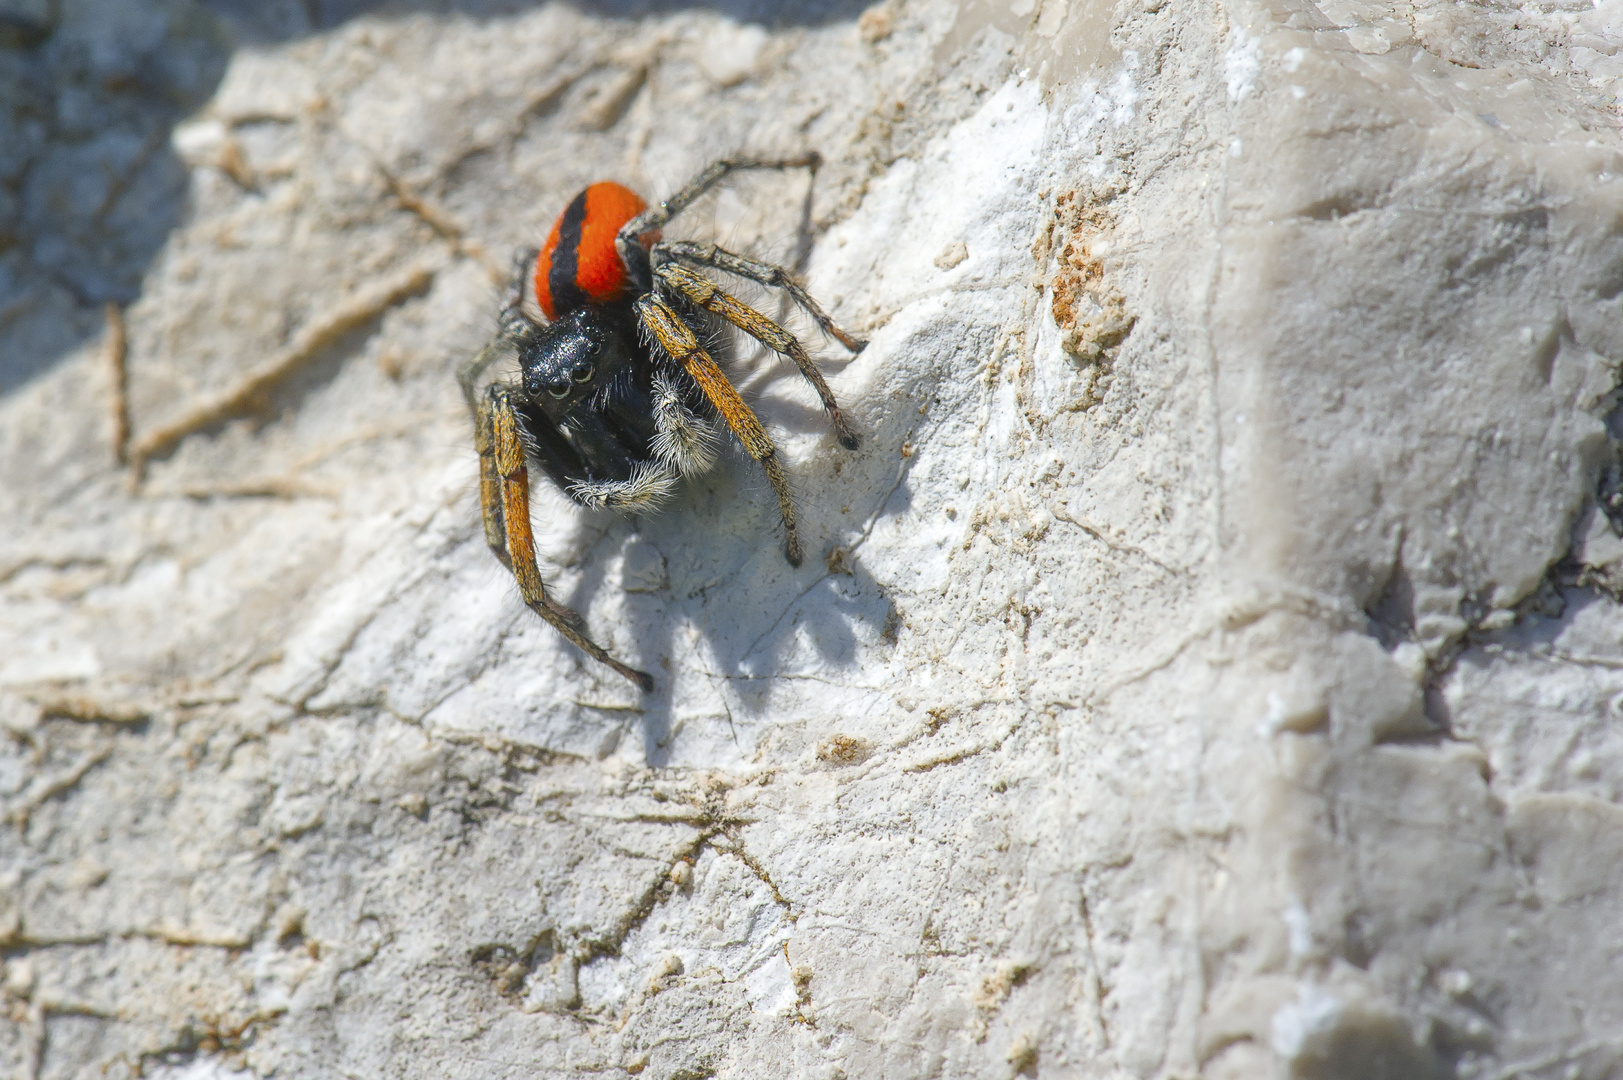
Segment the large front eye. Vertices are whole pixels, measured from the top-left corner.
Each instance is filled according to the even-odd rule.
[[[570,390],[569,382],[564,381],[547,383],[547,389],[550,394],[556,398],[564,398],[569,394]]]
[[[576,368],[573,373],[573,379],[578,383],[585,383],[591,380],[595,373],[595,369],[593,365],[588,364],[581,367]]]

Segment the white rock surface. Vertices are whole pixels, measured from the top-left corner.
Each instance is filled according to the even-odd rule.
[[[0,207],[0,799],[1,1075],[27,1077],[781,1077],[1607,1077],[1623,1072],[1623,743],[1617,444],[1607,428],[1623,356],[1623,159],[1617,102],[1623,7],[1322,2],[971,0],[660,9],[632,20],[591,4],[357,12],[313,28],[307,6],[80,0],[22,8],[1,43],[9,96]],[[489,331],[505,252],[539,238],[573,190],[605,175],[663,194],[721,152],[821,150],[819,173],[744,177],[684,221],[690,235],[806,264],[811,290],[873,341],[855,360],[822,342],[834,387],[868,435],[860,452],[840,451],[794,373],[746,352],[736,372],[789,458],[810,557],[798,571],[782,560],[769,490],[738,453],[654,519],[597,517],[538,487],[534,519],[550,579],[607,645],[660,680],[647,698],[582,658],[525,610],[481,539],[469,429],[450,371]],[[432,282],[332,346],[252,411],[185,438],[131,494],[113,461],[99,302],[128,304],[130,401],[137,438],[233,384],[355,290],[417,265]],[[392,193],[389,176],[440,208],[439,230]]]

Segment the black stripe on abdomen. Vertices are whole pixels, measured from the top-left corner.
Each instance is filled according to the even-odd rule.
[[[589,299],[577,283],[578,263],[578,252],[587,205],[587,193],[583,190],[566,208],[559,221],[560,231],[558,244],[553,253],[548,278],[548,286],[557,317],[585,305]]]

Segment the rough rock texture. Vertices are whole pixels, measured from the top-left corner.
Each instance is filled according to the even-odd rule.
[[[1609,419],[1623,361],[1622,5],[1170,0],[889,0],[884,4],[196,4],[173,0],[41,0],[0,6],[0,929],[4,952],[0,1076],[823,1077],[1599,1078],[1623,1073],[1623,610],[1623,468]],[[743,177],[672,230],[804,266],[811,290],[873,341],[857,359],[821,341],[835,389],[867,434],[860,452],[840,451],[794,372],[740,347],[733,370],[787,453],[810,556],[799,571],[783,562],[769,489],[741,453],[646,520],[593,515],[538,487],[534,518],[549,577],[607,645],[660,680],[648,697],[585,660],[525,610],[479,532],[470,433],[450,372],[489,332],[508,251],[537,238],[582,183],[610,175],[663,194],[719,153],[813,149],[821,171]],[[106,301],[122,304],[135,441],[281,356],[292,370],[152,457],[138,486],[115,463]]]

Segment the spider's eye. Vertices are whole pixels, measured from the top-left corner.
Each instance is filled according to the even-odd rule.
[[[562,398],[567,396],[571,390],[568,382],[560,381],[547,384],[547,389],[550,394],[556,398]]]
[[[593,377],[595,373],[595,369],[593,365],[588,364],[576,369],[573,373],[574,380],[579,383],[584,383],[590,381]]]
[[[592,339],[588,339],[585,346],[585,351],[587,355],[596,356],[601,352],[602,345],[599,341]]]

